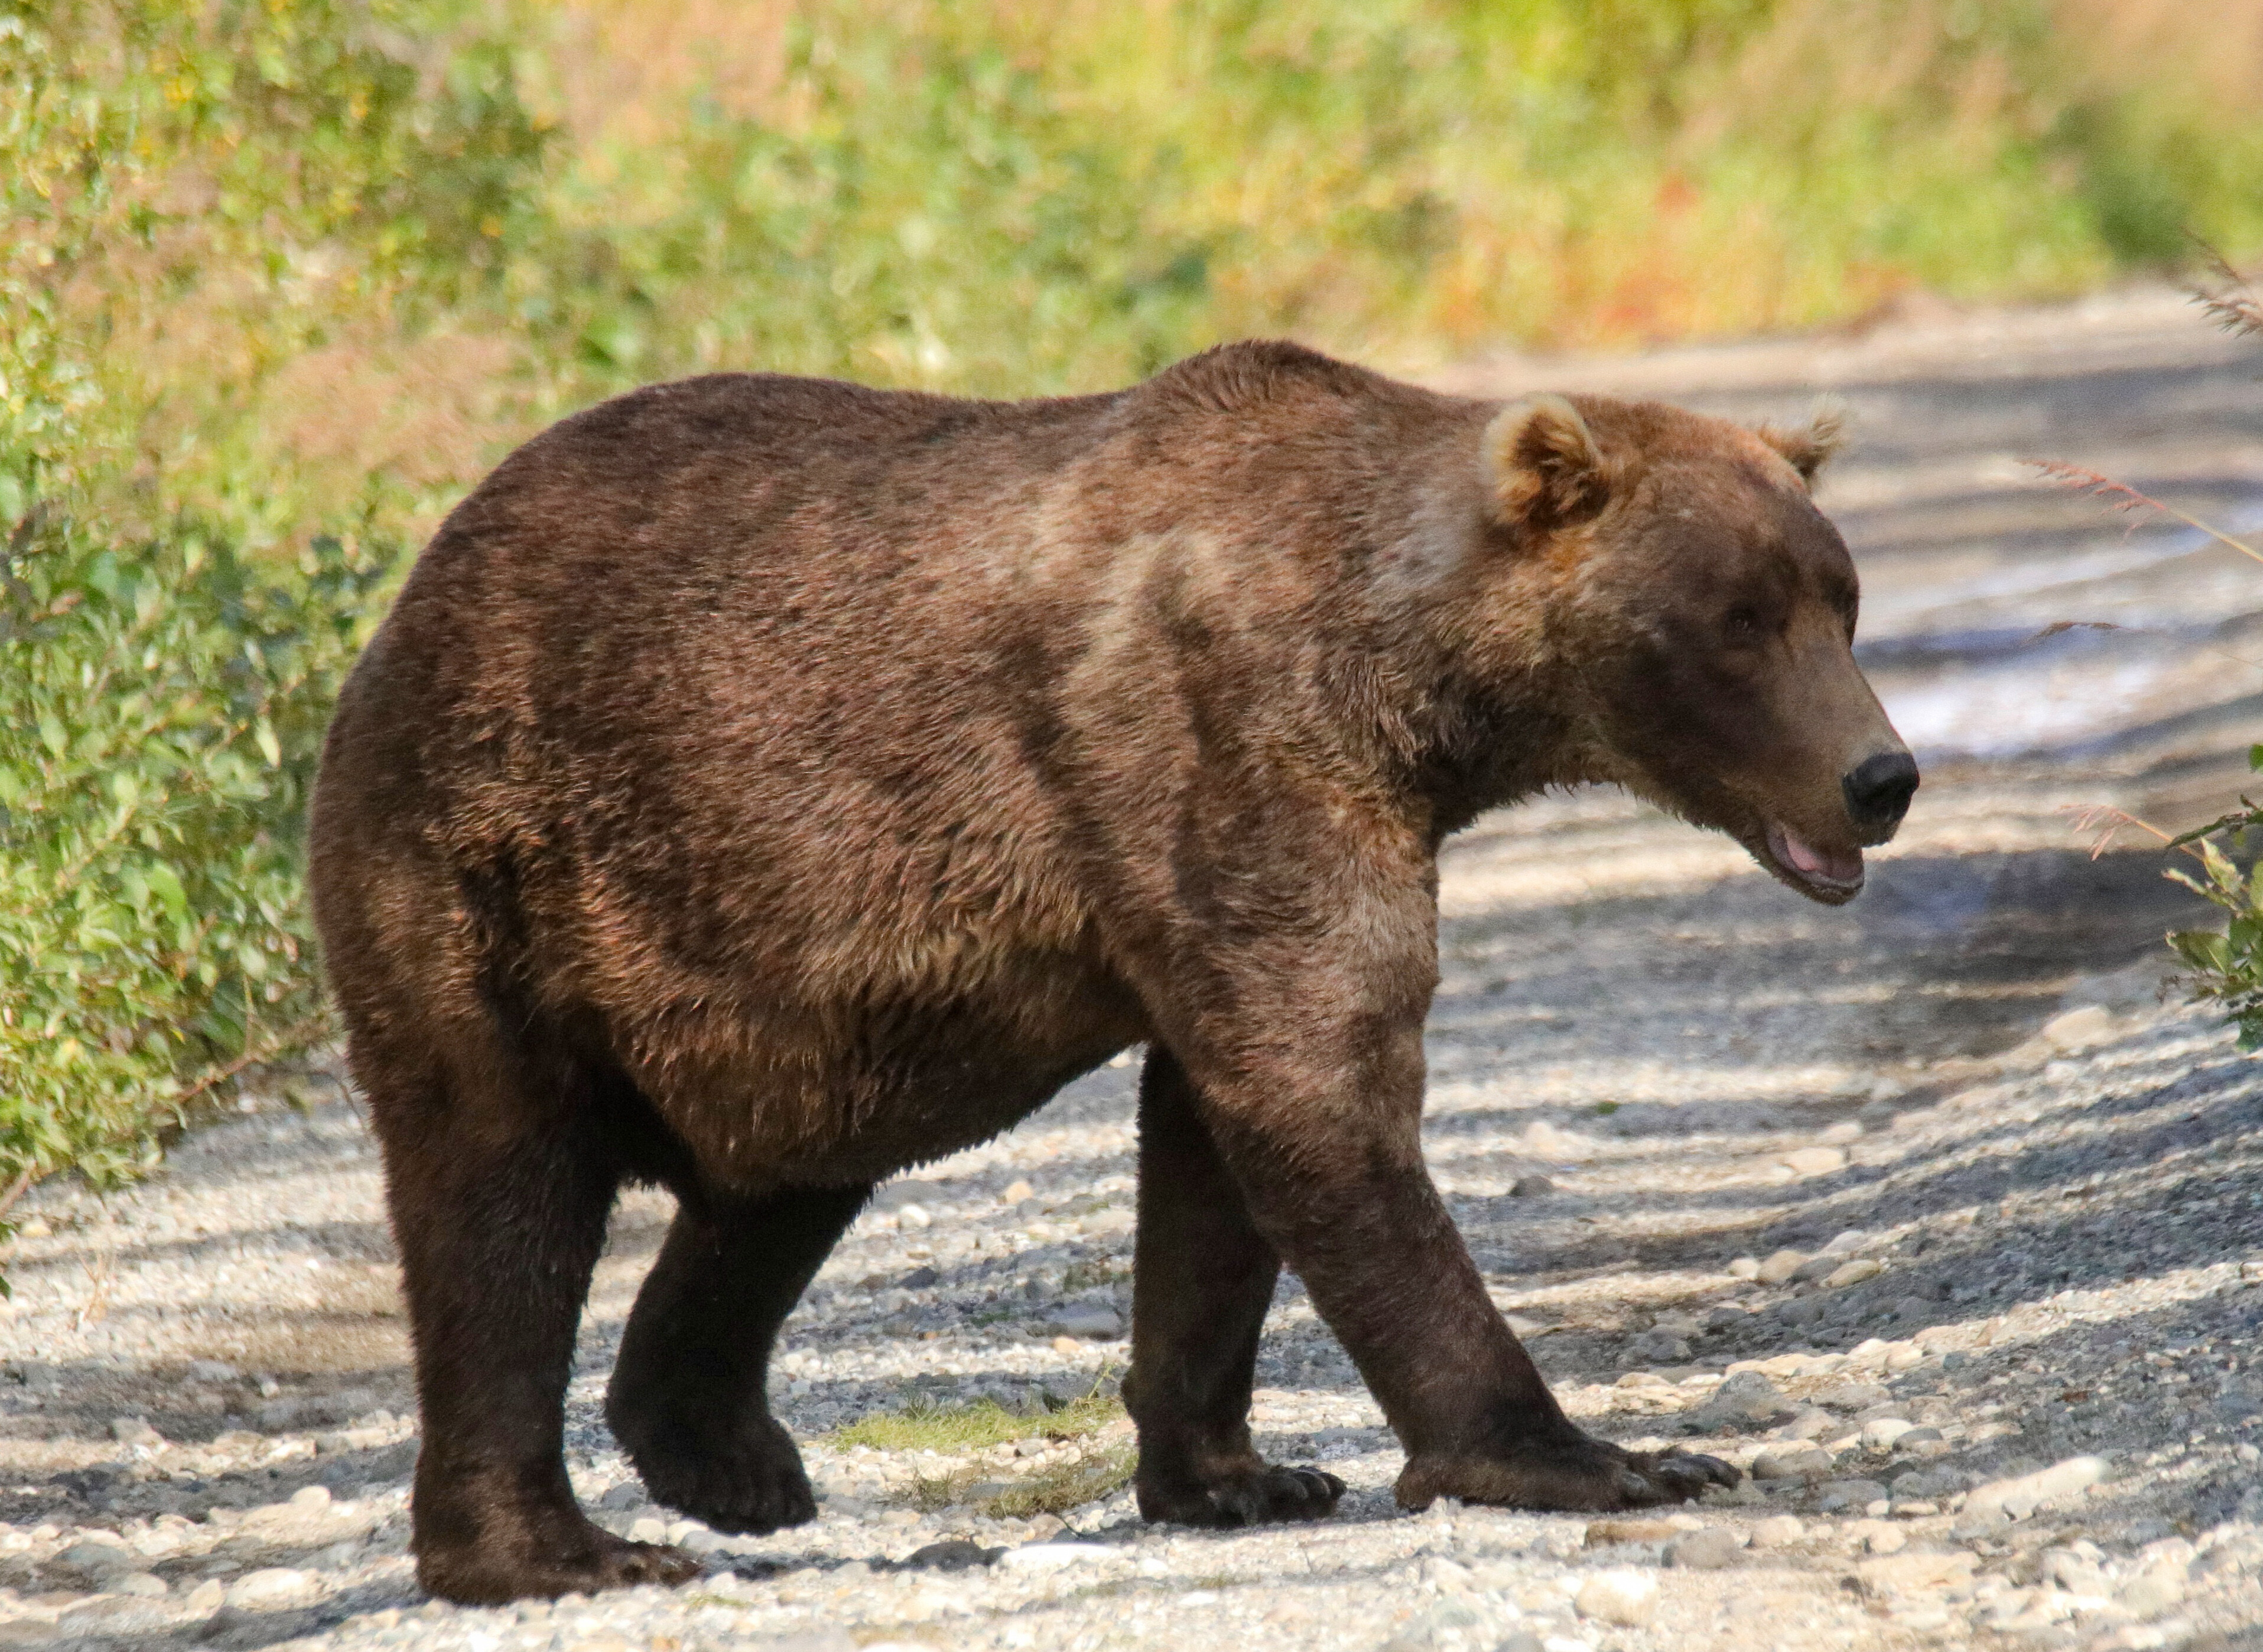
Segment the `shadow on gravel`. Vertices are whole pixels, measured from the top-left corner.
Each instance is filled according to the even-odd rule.
[[[1863,898],[1837,913],[1809,907],[1770,880],[1738,876],[1684,897],[1611,896],[1511,914],[1450,918],[1440,927],[1447,972],[1430,1019],[1432,1042],[1450,1077],[1515,1086],[1519,1070],[1623,1051],[1659,1060],[1761,1058],[1778,1067],[1806,1061],[1847,1065],[1993,1054],[2023,1039],[2075,977],[2122,967],[2158,949],[2164,931],[2195,922],[2209,910],[2197,896],[2165,878],[2157,853],[2087,854],[2073,849],[1909,856],[1878,862]]]

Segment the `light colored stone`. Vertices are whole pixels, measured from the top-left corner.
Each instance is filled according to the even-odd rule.
[[[1883,1272],[1883,1265],[1874,1258],[1856,1258],[1840,1265],[1826,1276],[1824,1282],[1828,1288],[1840,1288],[1876,1277]]]
[[[1815,1146],[1795,1150],[1782,1156],[1779,1162],[1799,1175],[1808,1176],[1831,1173],[1843,1168],[1847,1162],[1847,1154],[1838,1147]]]
[[[264,1568],[247,1574],[228,1584],[224,1603],[231,1611],[255,1612],[285,1610],[309,1603],[322,1593],[319,1580],[304,1571],[283,1568]]]
[[[1662,1517],[1614,1517],[1591,1521],[1585,1531],[1584,1543],[1591,1547],[1629,1543],[1663,1542],[1677,1537],[1681,1530]]]
[[[1866,1559],[1856,1563],[1855,1575],[1863,1591],[1876,1597],[1939,1591],[1961,1585],[1970,1580],[1979,1563],[1977,1555],[1958,1550],[1943,1553],[1903,1553]]]
[[[1744,1546],[1738,1533],[1727,1527],[1707,1527],[1676,1539],[1667,1546],[1664,1556],[1670,1566],[1688,1569],[1718,1569],[1732,1563]]]
[[[1618,1626],[1635,1627],[1648,1623],[1655,1613],[1659,1587],[1656,1578],[1647,1573],[1629,1569],[1615,1569],[1596,1573],[1583,1583],[1574,1598],[1574,1607],[1580,1617]]]
[[[1805,1533],[1804,1525],[1798,1518],[1786,1513],[1765,1518],[1754,1523],[1751,1529],[1749,1541],[1753,1548],[1780,1547],[1799,1540]]]
[[[1832,1469],[1833,1461],[1829,1454],[1811,1446],[1788,1445],[1761,1453],[1752,1462],[1751,1475],[1757,1481],[1800,1480],[1819,1480]]]
[[[2156,1617],[2180,1604],[2188,1590],[2187,1565],[2167,1558],[2150,1563],[2122,1585],[2115,1597],[2123,1608],[2142,1620]]]
[[[1900,1438],[1912,1431],[1917,1425],[1904,1418],[1880,1418],[1864,1425],[1860,1438],[1863,1447],[1874,1451],[1890,1450]]]
[[[332,1504],[333,1496],[327,1487],[318,1484],[311,1484],[296,1490],[288,1500],[289,1506],[303,1513],[317,1513],[328,1511]]]
[[[2040,1035],[2045,1043],[2059,1050],[2081,1050],[2110,1041],[2118,1029],[2117,1018],[2103,1006],[2093,1005],[2068,1011],[2052,1019],[2042,1027]]]
[[[1803,1266],[1811,1259],[1807,1253],[1791,1249],[1780,1249],[1760,1263],[1755,1277],[1762,1283],[1773,1285],[1786,1282]]]
[[[1748,1280],[1759,1278],[1762,1264],[1756,1259],[1749,1256],[1741,1256],[1732,1260],[1725,1270],[1732,1278]]]
[[[1110,1558],[1115,1551],[1101,1544],[1041,1541],[1008,1549],[1000,1558],[999,1564],[1009,1570],[1040,1576],[1070,1568],[1095,1565]]]
[[[895,1219],[900,1230],[908,1232],[925,1230],[932,1224],[933,1216],[926,1208],[917,1203],[907,1203],[895,1211]]]
[[[1974,1489],[1968,1497],[1960,1518],[1968,1519],[1999,1512],[2014,1519],[2025,1519],[2042,1505],[2074,1500],[2104,1479],[2108,1464],[2093,1455],[2068,1459],[2028,1475],[1990,1482]]]
[[[190,1591],[182,1603],[186,1611],[198,1615],[206,1615],[219,1609],[223,1603],[228,1586],[218,1578],[204,1580]]]

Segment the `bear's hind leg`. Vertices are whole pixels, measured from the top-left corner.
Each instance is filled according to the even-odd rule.
[[[769,1356],[779,1326],[871,1189],[857,1187],[798,1189],[747,1201],[717,1200],[690,1188],[632,1312],[607,1397],[607,1419],[653,1498],[725,1533],[760,1533],[805,1522],[815,1515],[814,1501],[795,1445],[768,1410],[766,1386]]]
[[[418,1581],[435,1596],[478,1605],[648,1583],[677,1583],[697,1573],[696,1562],[674,1549],[625,1541],[593,1525],[578,1508],[562,1460],[563,1403],[579,1317],[619,1180],[613,1152],[597,1132],[589,1075],[500,1050],[460,1063],[387,1066],[355,1051],[385,1151],[387,1187],[413,1329],[423,1432],[412,1499]]]
[[[1315,1519],[1332,1511],[1345,1486],[1320,1469],[1270,1466],[1254,1450],[1247,1422],[1260,1333],[1281,1265],[1277,1253],[1260,1234],[1197,1108],[1185,1071],[1168,1052],[1153,1045],[1143,1070],[1139,1106],[1139,1191],[1134,1272],[1133,1358],[1124,1396],[1139,1429],[1138,1504],[1145,1519],[1229,1527],[1270,1520]]]

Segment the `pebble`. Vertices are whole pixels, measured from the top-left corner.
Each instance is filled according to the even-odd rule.
[[[1999,1512],[2015,1520],[2024,1519],[2044,1505],[2071,1503],[2105,1478],[2108,1465],[2094,1455],[2068,1459],[2028,1475],[1989,1482],[1972,1489],[1961,1512],[1965,1520]]]
[[[1552,1194],[1557,1191],[1555,1183],[1547,1176],[1535,1173],[1517,1177],[1510,1186],[1509,1192],[1512,1197],[1529,1199],[1545,1197]]]
[[[224,1599],[228,1608],[248,1612],[275,1611],[302,1605],[318,1597],[322,1591],[319,1581],[302,1570],[282,1568],[265,1568],[249,1572],[227,1586]]]
[[[1113,1557],[1116,1551],[1103,1545],[1075,1542],[1038,1542],[1008,1549],[999,1557],[999,1563],[1010,1571],[1039,1574],[1050,1573],[1067,1568],[1095,1565]]]
[[[1834,1461],[1828,1452],[1811,1446],[1804,1449],[1788,1446],[1762,1452],[1754,1458],[1749,1473],[1757,1481],[1819,1479],[1832,1468]]]
[[[1807,1253],[1794,1250],[1783,1249],[1774,1252],[1759,1264],[1755,1276],[1762,1284],[1775,1285],[1788,1281],[1797,1270],[1811,1259]]]
[[[1738,1534],[1726,1527],[1707,1527],[1676,1539],[1665,1548],[1665,1558],[1668,1565],[1683,1569],[1718,1569],[1734,1562],[1744,1545]]]
[[[1629,1569],[1616,1569],[1595,1573],[1580,1584],[1573,1602],[1580,1617],[1623,1627],[1637,1627],[1648,1623],[1655,1614],[1659,1588],[1656,1579],[1647,1573]]]
[[[1836,1147],[1818,1146],[1795,1150],[1782,1156],[1780,1162],[1788,1168],[1803,1176],[1827,1174],[1843,1168],[1847,1161],[1846,1152]]]
[[[1805,1525],[1796,1516],[1782,1514],[1764,1518],[1753,1523],[1749,1534],[1749,1545],[1755,1548],[1780,1547],[1799,1540],[1805,1533]]]

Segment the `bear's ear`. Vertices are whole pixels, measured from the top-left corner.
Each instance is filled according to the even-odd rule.
[[[1527,396],[1505,407],[1486,426],[1481,449],[1497,514],[1504,523],[1552,529],[1583,522],[1601,511],[1610,494],[1610,471],[1586,420],[1569,400],[1556,393]]]
[[[1793,466],[1804,482],[1811,483],[1819,471],[1844,445],[1844,415],[1835,408],[1825,407],[1816,409],[1806,429],[1788,431],[1772,425],[1760,426],[1755,433]]]

